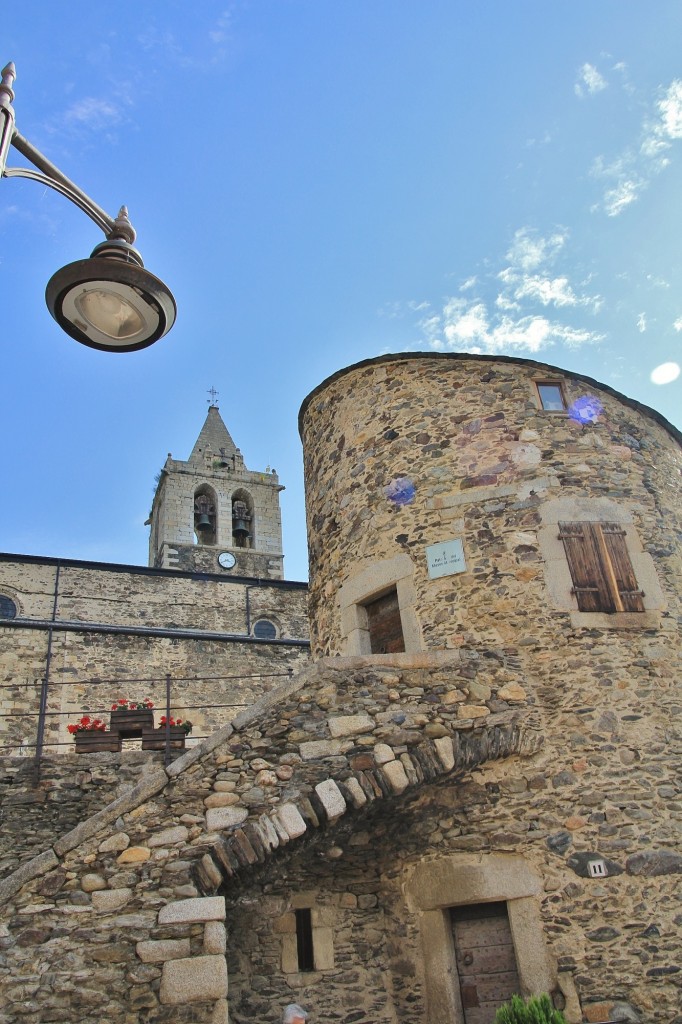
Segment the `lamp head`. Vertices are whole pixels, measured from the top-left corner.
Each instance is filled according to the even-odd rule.
[[[145,269],[140,254],[122,237],[112,237],[96,247],[89,259],[74,262],[56,272],[47,284],[46,301],[50,313],[66,333],[88,347],[111,352],[128,352],[148,347],[168,332],[175,322],[176,306],[173,296],[165,284]]]

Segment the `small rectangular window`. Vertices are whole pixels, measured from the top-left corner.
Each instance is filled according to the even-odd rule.
[[[561,383],[554,381],[536,381],[535,384],[541,408],[545,411],[554,412],[563,412],[567,408]]]
[[[314,958],[313,939],[312,916],[310,907],[295,910],[298,967],[301,972],[314,970]]]
[[[563,543],[573,585],[572,592],[576,597],[580,611],[591,612],[644,612],[643,591],[639,589],[625,541],[625,531],[619,523],[559,522],[559,536]]]

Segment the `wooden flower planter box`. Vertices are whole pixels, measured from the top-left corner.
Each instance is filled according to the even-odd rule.
[[[120,752],[122,747],[122,741],[121,736],[112,732],[105,732],[90,730],[76,732],[74,735],[76,753],[113,752]]]
[[[154,713],[152,709],[139,710],[133,709],[112,710],[110,718],[111,733],[116,733],[124,739],[142,738],[144,728],[153,730],[154,722]]]
[[[164,750],[166,743],[166,727],[162,726],[158,728],[144,728],[142,735],[142,750]],[[169,731],[170,735],[170,747],[173,749],[185,749],[186,731],[180,727],[171,727]]]

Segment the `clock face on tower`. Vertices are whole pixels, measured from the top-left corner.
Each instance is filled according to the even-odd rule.
[[[236,558],[234,554],[225,550],[218,555],[218,562],[221,568],[228,570],[233,568],[236,563]]]

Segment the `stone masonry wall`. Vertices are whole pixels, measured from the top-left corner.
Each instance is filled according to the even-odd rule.
[[[307,640],[306,588],[300,585],[236,582],[220,578],[87,565],[63,562],[59,567],[58,599],[50,652],[46,742],[52,752],[74,748],[65,726],[85,713],[107,716],[112,703],[122,697],[152,700],[161,715],[165,709],[165,676],[170,674],[172,715],[194,722],[194,738],[208,733],[266,692],[308,659],[306,643],[290,644],[289,640]],[[0,743],[6,753],[33,753],[42,680],[48,667],[49,624],[53,610],[57,561],[4,556],[0,561],[0,592],[11,597],[18,607],[17,620],[0,620]],[[247,635],[247,600],[250,628],[262,616],[273,621],[278,632],[278,644],[237,639]],[[76,629],[79,622],[114,628],[112,633]],[[157,630],[157,635],[135,635],[139,627]],[[75,627],[75,631],[60,628],[64,623]]]
[[[679,736],[672,713],[678,707],[669,680],[655,679],[655,702],[587,672],[568,703],[558,686],[535,676],[533,651],[505,648],[320,661],[164,770],[149,764],[134,788],[60,838],[0,884],[2,906],[0,992],[10,1021],[77,1020],[164,1022],[174,1020],[225,1024],[228,998],[232,1021],[277,1021],[285,1002],[300,1000],[320,1019],[376,1024],[409,1018],[426,1024],[426,974],[418,914],[407,896],[413,871],[447,863],[484,866],[488,858],[520,858],[540,881],[533,899],[552,970],[551,989],[565,1001],[569,1020],[603,1021],[623,1011],[627,1021],[678,1022],[680,908],[676,901],[682,857],[674,848],[680,813]],[[292,912],[310,906],[317,952],[314,972],[299,972],[291,951]],[[605,877],[588,878],[587,862],[597,856],[606,862]],[[226,948],[229,982],[221,972]],[[595,644],[596,664],[607,654]]]
[[[301,416],[305,463],[311,580],[311,630],[315,654],[351,653],[340,600],[342,587],[402,556],[411,568],[419,649],[453,648],[463,643],[514,643],[534,639],[550,652],[577,604],[567,585],[564,604],[557,604],[540,539],[547,509],[572,499],[579,518],[589,519],[595,501],[609,502],[610,515],[632,526],[644,550],[645,605],[678,621],[682,564],[682,454],[679,441],[654,418],[597,384],[527,360],[422,355],[382,357],[347,369],[320,386],[304,403]],[[427,575],[426,546],[455,538],[462,538],[467,571],[435,580]],[[572,415],[539,410],[533,381],[550,379],[562,385]]]

